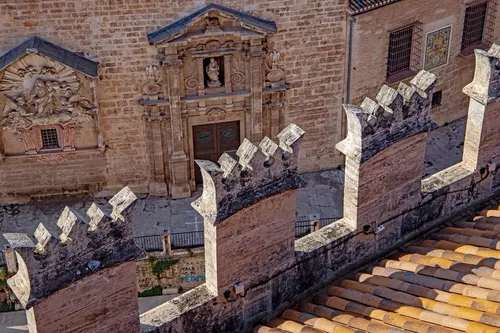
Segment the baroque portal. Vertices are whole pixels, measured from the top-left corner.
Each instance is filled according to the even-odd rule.
[[[274,22],[218,5],[210,4],[186,17],[148,35],[148,41],[158,49],[159,61],[147,68],[142,90],[143,94],[139,103],[144,106],[144,117],[146,121],[153,168],[150,192],[154,194],[169,194],[176,198],[190,197],[201,177],[193,160],[202,159],[214,160],[224,152],[234,153],[245,136],[258,143],[264,136],[275,137],[285,126],[284,122],[286,93],[289,86],[286,82],[285,71],[281,64],[281,53],[269,47],[268,39],[277,29]],[[152,68],[161,72],[151,76]],[[148,89],[152,84],[159,89]]]

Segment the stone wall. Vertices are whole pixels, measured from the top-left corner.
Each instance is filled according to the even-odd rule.
[[[366,99],[360,107],[345,105],[349,125],[349,136],[336,146],[347,155],[347,163],[352,163],[350,176],[356,174],[354,181],[346,181],[344,197],[346,215],[344,219],[295,241],[295,257],[291,262],[286,255],[282,266],[266,279],[245,286],[243,293],[235,297],[221,297],[220,291],[213,287],[214,279],[169,302],[141,315],[142,333],[178,333],[208,330],[219,332],[248,332],[255,325],[276,314],[355,267],[371,261],[417,236],[460,214],[467,208],[498,194],[496,165],[500,164],[497,132],[486,120],[497,117],[498,79],[499,49],[495,44],[489,52],[476,51],[477,63],[475,81],[463,90],[472,98],[471,105],[480,104],[469,116],[466,143],[474,147],[468,154],[476,154],[474,165],[463,162],[421,180],[424,155],[425,132],[434,125],[429,117],[430,103],[437,78],[433,74],[423,71],[417,75],[410,86],[400,85],[397,91],[384,86],[376,103]],[[224,266],[212,265],[213,277],[228,269]],[[214,193],[213,186],[205,182],[204,192]],[[233,271],[232,280],[242,280],[246,277]],[[263,235],[253,235],[247,242],[259,241]],[[228,220],[250,210],[246,208],[232,216]],[[408,170],[413,170],[414,177],[407,177]],[[223,228],[225,220],[213,229]],[[415,151],[408,150],[409,145],[416,147]],[[413,156],[408,161],[400,156]],[[265,199],[254,204],[258,208]],[[481,119],[486,122],[474,122],[473,119]],[[265,268],[272,260],[262,263]],[[219,242],[211,245],[218,248]],[[374,187],[380,195],[374,194]]]
[[[172,265],[157,275],[152,271],[152,264],[149,259],[145,259],[137,261],[137,289],[139,293],[160,286],[163,294],[174,294],[186,291],[198,286],[205,282],[205,267],[204,254],[202,250],[195,249],[191,252],[183,251],[180,254],[179,251],[168,257],[160,256],[154,258]]]
[[[138,193],[148,193],[153,157],[147,143],[147,132],[143,116],[144,109],[137,103],[142,94],[136,86],[145,79],[145,67],[156,61],[157,49],[148,44],[146,35],[194,11],[208,2],[191,0],[173,1],[84,1],[44,0],[40,1],[21,1],[0,4],[0,55],[6,52],[31,36],[37,35],[71,50],[84,54],[100,63],[97,95],[101,116],[101,128],[106,149],[105,154],[79,152],[55,166],[41,166],[26,157],[8,158],[2,161],[0,180],[2,201],[29,194],[37,195],[88,192],[109,195],[125,183]],[[278,22],[278,31],[270,40],[271,46],[281,51],[282,63],[287,72],[287,79],[291,86],[288,96],[288,113],[285,118],[285,123],[296,122],[310,132],[301,156],[301,171],[310,171],[330,168],[343,162],[333,145],[341,139],[341,105],[343,93],[343,77],[346,0],[320,1],[313,6],[306,2],[270,1],[259,0],[251,3],[243,1],[214,1],[220,4]]]
[[[474,69],[474,56],[464,57],[460,55],[464,20],[466,4],[475,1],[463,0],[445,0],[437,2],[430,0],[404,0],[355,17],[353,29],[351,84],[350,94],[352,103],[357,104],[361,103],[365,96],[374,98],[380,86],[385,83],[386,78],[388,46],[390,31],[396,30],[418,21],[422,23],[422,45],[419,51],[420,61],[419,70],[423,68],[423,63],[426,33],[451,25],[452,29],[448,64],[429,70],[440,79],[434,91],[442,91],[442,106],[432,110],[431,115],[432,119],[439,125],[455,120],[466,115],[468,102],[468,98],[461,93],[462,88],[472,80]],[[496,16],[496,27],[492,42],[498,42],[499,35],[500,17]]]

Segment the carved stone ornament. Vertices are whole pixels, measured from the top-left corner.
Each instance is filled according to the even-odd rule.
[[[185,87],[188,89],[194,89],[198,88],[199,83],[197,78],[193,76],[190,76],[185,79]]]
[[[205,33],[216,32],[222,32],[222,31],[219,18],[217,17],[207,17],[205,22],[206,24],[206,28]]]
[[[40,164],[45,164],[54,165],[59,164],[69,159],[71,154],[62,153],[58,153],[56,154],[49,154],[37,156],[36,159]]]
[[[225,119],[226,115],[227,112],[224,110],[220,108],[214,108],[207,112],[207,117],[209,121],[220,121]]]
[[[280,60],[281,56],[278,51],[271,51],[266,55],[264,63],[266,74],[266,85],[275,87],[285,83],[285,74],[284,70],[280,66]]]
[[[241,44],[238,44],[231,40],[226,41],[224,42],[220,42],[219,40],[213,39],[215,40],[209,40],[209,41],[205,43],[199,44],[195,47],[192,47],[187,50],[191,52],[202,51],[210,51],[222,49],[233,49],[239,47],[241,47]]]
[[[142,85],[142,90],[145,95],[152,96],[160,94],[162,88],[160,84],[162,76],[162,73],[156,65],[150,65],[145,68],[146,75],[146,79]]]
[[[30,54],[7,67],[0,82],[0,100],[4,100],[3,105],[0,101],[0,127],[5,130],[21,131],[37,125],[74,123],[80,125],[93,117],[97,110],[92,101],[92,96],[84,96],[84,86],[73,69],[36,54]]]
[[[210,58],[209,64],[206,67],[206,72],[210,80],[207,85],[212,88],[221,86],[221,83],[219,79],[220,72],[220,68],[215,58]]]

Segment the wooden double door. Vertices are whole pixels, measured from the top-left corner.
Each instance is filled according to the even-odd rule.
[[[228,151],[237,150],[240,144],[240,122],[238,121],[194,126],[193,131],[194,158],[216,162],[223,153]],[[202,176],[199,168],[195,163],[195,176],[197,185],[202,183]]]

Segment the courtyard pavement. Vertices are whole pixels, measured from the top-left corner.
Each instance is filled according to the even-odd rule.
[[[131,214],[131,218],[135,236],[157,235],[166,232],[174,233],[196,231],[203,231],[203,219],[190,205],[201,193],[201,188],[194,197],[187,199],[175,200],[165,197],[140,197]],[[312,220],[320,218],[338,218],[342,217],[343,199],[344,173],[340,168],[326,171],[302,174],[309,185],[297,191],[297,204],[296,221],[302,221]],[[0,232],[24,232],[31,236],[40,222],[44,223],[49,230],[57,232],[56,222],[60,213],[66,205],[84,212],[92,202],[104,203],[106,199],[78,198],[71,198],[66,200],[54,200],[34,203],[27,205],[9,205],[0,207]],[[425,161],[425,175],[433,174],[460,161],[462,152],[465,127],[465,118],[455,122],[439,128],[428,135],[428,142]],[[5,239],[0,236],[0,249],[6,244]]]

